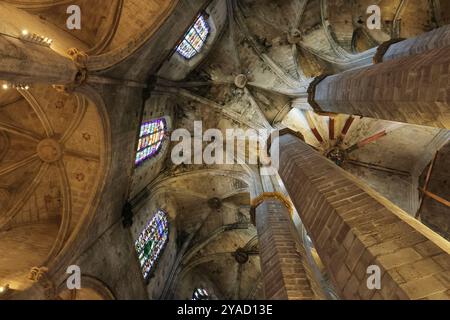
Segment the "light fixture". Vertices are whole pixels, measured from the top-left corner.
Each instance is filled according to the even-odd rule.
[[[29,84],[15,83],[10,83],[6,82],[2,84],[2,88],[3,90],[7,90],[11,88],[19,90],[29,90],[31,86]]]
[[[8,293],[9,289],[10,289],[9,284],[4,285],[6,286],[1,286],[0,289],[0,296],[5,294]]]
[[[50,47],[53,42],[53,40],[48,37],[46,37],[39,35],[35,33],[31,33],[27,30],[25,29],[21,31],[21,36],[20,38],[26,41],[32,42],[37,44],[46,46]]]
[[[18,90],[29,90],[30,88],[31,87],[27,84],[13,84],[12,87]]]

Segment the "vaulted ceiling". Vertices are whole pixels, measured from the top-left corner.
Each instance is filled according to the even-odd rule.
[[[379,1],[383,14],[382,30],[369,30],[366,25],[366,11],[369,1],[360,1],[352,5],[345,1],[228,1],[227,22],[214,38],[212,49],[204,53],[201,62],[180,80],[180,68],[175,68],[173,61],[167,62],[158,74],[155,91],[168,97],[180,108],[179,117],[175,119],[174,128],[185,128],[193,133],[193,120],[202,121],[204,130],[211,128],[251,128],[255,129],[286,126],[302,133],[309,144],[351,173],[359,177],[388,199],[413,216],[417,211],[419,195],[417,185],[421,171],[417,169],[430,162],[434,153],[449,137],[449,133],[443,130],[346,115],[317,115],[305,101],[306,89],[311,77],[326,72],[334,72],[371,63],[371,55],[360,56],[359,52],[370,49],[394,37],[411,37],[427,31],[437,26],[432,4],[414,3]],[[207,248],[187,260],[191,274],[182,273],[182,279],[177,290],[182,298],[189,298],[195,283],[204,283],[212,289],[212,284],[199,275],[215,275],[219,277],[211,283],[236,283],[232,278],[240,277],[229,251],[223,246],[210,243]],[[207,181],[192,184],[179,181],[187,187],[176,197],[186,203],[190,197],[200,200],[199,194],[209,194],[215,188]],[[221,295],[230,298],[236,297],[231,286],[221,285]],[[194,208],[188,205],[180,210],[181,215],[189,216]],[[414,17],[411,12],[419,8],[423,9],[418,17]],[[240,241],[239,234],[234,234],[235,241]],[[187,171],[195,170],[193,166],[183,169]],[[398,25],[402,28],[393,30],[392,25]],[[211,167],[211,178],[215,169]],[[248,283],[245,290],[251,290]],[[189,182],[196,181],[190,176]]]
[[[148,40],[164,21],[178,1],[156,0],[139,1],[135,0],[115,0],[107,2],[100,0],[78,0],[74,1],[60,0],[49,1],[37,0],[28,1],[14,0],[4,0],[8,3],[31,14],[39,17],[44,23],[49,24],[79,40],[78,48],[84,50],[89,54],[96,55],[103,54],[126,47],[132,52]],[[82,29],[69,30],[66,25],[67,21],[71,14],[66,12],[70,5],[76,5],[80,7],[82,16]]]
[[[192,129],[193,120],[202,120],[205,128],[223,128],[222,121],[227,120],[225,127],[235,127],[260,129],[284,125],[301,132],[306,138],[307,142],[335,161],[341,156],[344,168],[360,177],[385,196],[411,214],[416,214],[418,196],[416,184],[421,171],[416,167],[424,166],[448,138],[448,132],[438,129],[346,115],[319,115],[313,112],[305,98],[310,76],[355,67],[354,60],[363,65],[371,63],[372,54],[360,58],[352,46],[352,39],[362,32],[369,40],[365,49],[369,49],[395,36],[414,36],[437,26],[435,8],[429,3],[419,17],[421,23],[416,23],[410,12],[414,8],[422,8],[424,3],[381,1],[383,22],[381,30],[370,30],[366,25],[367,0],[351,4],[344,1],[286,1],[229,1],[227,22],[215,37],[212,49],[206,53],[200,64],[185,76],[182,81],[173,81],[180,76],[176,68],[161,67],[156,89],[177,101],[177,105],[181,106],[183,117],[176,123],[176,127]],[[401,26],[397,35],[391,27],[396,23]],[[407,195],[401,195],[394,190],[410,190]],[[346,19],[339,18],[336,12],[346,12]],[[298,38],[293,38],[292,30],[299,30]]]
[[[103,124],[96,106],[83,96],[58,93],[51,87],[37,86],[29,90],[10,90],[1,92],[0,119],[1,146],[0,185],[0,240],[3,252],[0,258],[0,276],[16,287],[22,289],[31,284],[26,278],[33,267],[39,267],[58,255],[79,224],[88,214],[92,214],[92,205],[102,176],[105,138]]]
[[[200,61],[180,76],[179,69],[172,69],[170,58],[159,70],[152,94],[153,104],[172,116],[174,129],[185,128],[192,132],[194,119],[203,121],[204,129],[251,128],[257,129],[287,126],[303,133],[307,142],[334,161],[342,155],[344,169],[360,177],[378,191],[411,214],[417,209],[417,186],[419,178],[435,152],[449,137],[447,132],[436,129],[344,115],[316,115],[306,102],[306,90],[312,77],[327,72],[336,72],[370,63],[374,47],[391,38],[415,36],[450,21],[448,1],[388,0],[377,1],[383,12],[382,30],[369,30],[366,25],[366,9],[374,1],[312,0],[216,0],[206,10],[217,8],[213,18],[222,21],[208,51],[203,52]],[[72,240],[79,226],[92,218],[106,170],[104,157],[110,144],[104,108],[81,95],[58,92],[52,87],[34,86],[28,91],[0,91],[0,244],[7,254],[0,256],[0,278],[18,289],[27,288],[31,283],[27,278],[30,268],[43,266]],[[147,187],[153,196],[173,198],[178,236],[183,239],[191,238],[181,266],[178,286],[179,298],[188,299],[196,282],[213,287],[216,295],[223,298],[262,298],[256,231],[249,221],[249,207],[252,181],[242,166],[174,166],[162,157],[147,167],[136,169],[130,180],[131,198]],[[55,50],[65,55],[70,47],[78,47],[93,56],[90,67],[94,70],[108,69],[124,61],[144,45],[153,41],[152,35],[163,26],[179,1],[153,0],[75,0],[4,0],[15,7],[0,6],[5,31],[16,33],[25,27],[41,30],[55,38]],[[66,30],[68,4],[80,5],[83,15],[83,30]],[[135,57],[115,72],[130,68],[142,69],[153,62]],[[249,256],[243,264],[236,255],[238,248]],[[139,114],[143,105],[137,105],[128,112]],[[127,171],[132,163],[118,169]],[[170,108],[161,105],[170,99]],[[145,80],[150,74],[138,75]]]

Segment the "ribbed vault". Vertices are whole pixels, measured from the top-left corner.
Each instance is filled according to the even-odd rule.
[[[371,64],[377,46],[390,39],[415,36],[449,22],[447,1],[426,1],[414,0],[378,1],[383,13],[382,30],[370,30],[366,25],[366,10],[372,1],[310,0],[217,0],[211,1],[105,0],[5,0],[0,6],[5,32],[15,36],[25,27],[55,39],[52,49],[63,55],[73,46],[87,53],[88,80],[78,90],[97,91],[105,98],[107,108],[79,93],[64,93],[43,85],[33,85],[30,90],[5,90],[0,93],[0,264],[0,285],[7,282],[13,290],[24,290],[33,284],[28,278],[31,268],[49,266],[65,253],[54,278],[62,279],[66,262],[71,264],[70,245],[84,236],[78,232],[82,229],[94,235],[73,251],[90,271],[101,273],[104,265],[112,270],[106,277],[118,288],[138,296],[190,299],[193,289],[201,285],[222,299],[264,299],[256,231],[250,220],[250,202],[260,193],[261,181],[253,180],[257,165],[173,165],[169,158],[174,144],[167,141],[164,152],[137,168],[133,168],[136,135],[140,121],[166,116],[170,125],[169,131],[181,128],[194,133],[193,121],[202,121],[203,129],[277,129],[286,127],[302,133],[307,143],[344,169],[361,179],[414,217],[420,207],[419,190],[434,155],[450,137],[448,131],[342,114],[317,114],[309,104],[307,90],[313,77],[326,73],[335,73]],[[132,246],[140,224],[146,223],[155,209],[161,207],[168,211],[173,240],[162,259],[158,275],[144,288]],[[201,8],[212,15],[217,29],[195,64],[171,58],[178,53],[172,50]],[[91,277],[85,290],[72,294],[60,288],[55,293],[60,299],[113,298],[113,294],[101,280]],[[65,27],[68,4],[79,4],[83,13],[83,29],[68,31]],[[132,206],[134,225],[130,231],[122,227],[122,208],[127,200]],[[114,162],[108,191],[101,194],[103,207],[96,211],[107,169],[106,164],[112,158]],[[429,221],[431,209],[437,204],[425,197],[423,220],[435,229],[436,221]],[[434,186],[447,183],[435,177],[429,188],[442,196]],[[444,173],[446,160],[441,156],[437,165]],[[128,285],[120,278],[125,275],[135,281]],[[106,119],[116,124],[111,133]],[[114,154],[107,153],[114,143]]]
[[[2,157],[0,167],[1,184],[0,243],[2,254],[0,265],[2,282],[9,283],[12,289],[19,290],[26,288],[30,283],[27,277],[32,267],[48,266],[61,251],[69,239],[75,235],[76,228],[91,211],[92,202],[97,193],[103,174],[104,140],[104,129],[97,107],[82,95],[69,95],[58,93],[51,87],[36,86],[28,91],[22,90],[14,90],[2,92],[4,102],[0,109],[0,124]]]

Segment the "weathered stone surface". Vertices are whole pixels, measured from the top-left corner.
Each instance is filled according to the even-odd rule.
[[[351,176],[316,152],[300,140],[291,135],[281,136],[280,175],[311,237],[322,260],[326,266],[335,285],[344,299],[417,299],[439,297],[448,297],[449,284],[446,279],[449,272],[450,253],[449,243],[431,232],[423,225],[410,223],[406,214],[368,188],[364,187]],[[367,268],[373,264],[381,268],[381,289],[376,292],[367,288],[366,283],[368,277]],[[335,190],[335,195],[329,194],[326,190]],[[424,250],[425,246],[432,246],[433,250]],[[438,258],[440,263],[432,262]]]
[[[309,300],[315,297],[303,266],[301,258],[296,248],[296,244],[292,236],[289,224],[292,223],[288,209],[278,200],[267,200],[256,209],[256,225],[258,233],[260,251],[261,265],[265,291],[265,297],[268,299],[283,300]]]
[[[414,54],[418,49],[413,46],[411,50],[411,56],[403,57],[372,66],[344,72],[324,79],[316,86],[314,100],[323,111],[359,115],[380,119],[444,128],[450,128],[450,97],[449,92],[450,66],[450,46],[431,48],[419,54]],[[400,46],[403,42],[395,45]]]

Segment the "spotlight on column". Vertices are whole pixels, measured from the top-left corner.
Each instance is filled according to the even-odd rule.
[[[37,44],[45,46],[50,47],[53,42],[53,40],[47,37],[42,36],[35,33],[31,33],[27,30],[22,30],[20,38],[23,40]]]
[[[8,284],[4,286],[1,286],[0,289],[0,296],[2,296],[6,295],[9,291],[10,289]]]
[[[52,44],[53,40],[49,38],[45,37],[44,40],[43,40],[46,45],[50,46]]]
[[[11,87],[18,90],[28,90],[30,89],[30,85],[26,84],[18,83],[14,83],[16,84],[12,84]]]
[[[4,83],[3,85],[2,83],[2,88],[3,90],[7,90],[10,89],[10,85],[8,83]]]

